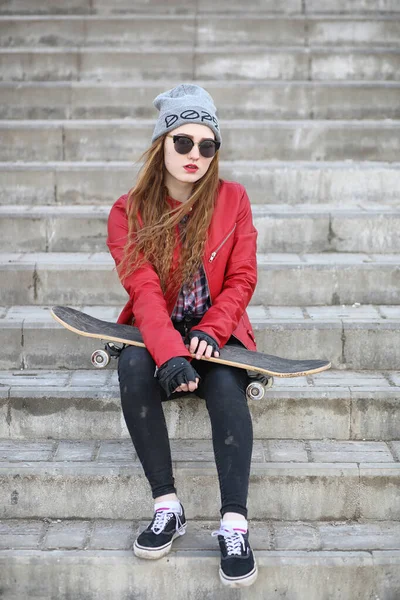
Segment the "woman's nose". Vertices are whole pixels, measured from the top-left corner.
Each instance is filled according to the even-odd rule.
[[[198,159],[200,156],[198,145],[194,144],[192,148],[188,154],[188,157],[194,159]]]

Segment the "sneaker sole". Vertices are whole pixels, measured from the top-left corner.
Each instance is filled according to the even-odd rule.
[[[171,549],[173,541],[178,537],[186,533],[186,524],[181,527],[180,532],[175,532],[170,542],[169,542],[160,548],[151,549],[140,546],[135,540],[133,548],[135,556],[146,559],[151,560],[156,560],[161,558],[169,553]]]
[[[248,574],[239,578],[230,578],[224,574],[221,568],[219,570],[219,574],[221,582],[226,586],[231,588],[235,588],[246,587],[252,585],[256,581],[258,574],[258,570],[256,562],[254,565],[254,569]]]

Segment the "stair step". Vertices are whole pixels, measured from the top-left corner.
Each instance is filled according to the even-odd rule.
[[[295,440],[322,439],[364,441],[384,440],[391,441],[400,439],[400,371],[350,371],[332,370],[327,372],[305,378],[275,379],[275,385],[269,390],[263,401],[249,401],[253,422],[254,435],[256,439]],[[116,370],[37,370],[28,369],[0,371],[0,438],[34,440],[38,438],[84,440],[103,438],[118,440],[129,436],[121,410],[119,385]],[[204,402],[188,394],[188,396],[163,404],[170,439],[211,439],[210,423]]]
[[[195,81],[211,92],[222,116],[223,151],[221,170],[221,177],[244,183],[251,199],[258,238],[259,281],[249,311],[260,350],[288,357],[331,358],[335,369],[309,377],[276,380],[263,401],[249,401],[254,428],[254,446],[249,495],[251,538],[259,568],[259,582],[248,591],[253,599],[340,600],[393,600],[400,595],[400,347],[399,260],[400,171],[399,166],[400,7],[397,0],[316,0],[190,1],[180,5],[173,0],[63,0],[0,0],[0,15],[0,27],[0,209],[0,347],[0,434],[0,595],[5,600],[38,599],[74,600],[163,597],[167,580],[177,600],[237,598],[218,581],[219,545],[209,534],[218,527],[220,496],[205,400],[193,394],[164,404],[178,490],[189,517],[188,534],[177,540],[169,557],[156,564],[134,558],[131,544],[153,514],[150,489],[128,433],[121,409],[115,360],[108,370],[90,369],[90,353],[101,344],[67,331],[49,317],[49,304],[67,303],[114,322],[126,299],[105,244],[106,220],[111,204],[134,185],[138,164],[131,164],[149,144],[154,123],[153,97],[182,81]]]
[[[193,49],[193,44],[178,48],[172,47],[165,52],[151,46],[137,50],[126,48],[82,47],[26,48],[9,48],[0,50],[1,81],[52,81],[73,80],[104,81],[139,80],[164,80],[167,72],[172,80],[181,81],[201,79],[228,80],[232,79],[271,80],[279,79],[288,80],[400,80],[400,52],[398,48],[341,46],[332,48],[314,46],[310,48],[266,46],[245,46],[238,53],[236,45],[217,49]]]
[[[67,0],[60,5],[48,0],[41,1],[35,0],[28,2],[24,0],[8,0],[0,12],[4,14],[22,14],[26,13],[43,14],[66,14],[70,13],[87,14],[94,13],[104,14],[115,13],[130,14],[154,12],[164,14],[195,14],[199,11],[203,12],[218,12],[218,8],[210,2],[198,6],[194,0],[189,0],[183,4],[175,1],[155,0],[140,0],[133,3],[129,0],[115,0],[111,3],[104,0]],[[273,0],[259,0],[254,3],[254,10],[263,12],[282,13],[291,12],[302,13],[301,0],[286,0],[278,6]],[[226,0],[221,0],[219,10],[227,9],[234,12],[243,12],[243,5],[237,1],[227,3]],[[246,12],[252,10],[252,5],[247,5]]]
[[[130,441],[101,440],[71,443],[67,440],[42,440],[30,441],[2,440],[4,458],[0,463],[0,498],[3,509],[3,518],[114,518],[143,519],[152,516],[153,505],[148,483]],[[282,457],[268,454],[269,443],[265,440],[254,440],[249,496],[249,511],[259,519],[298,520],[346,520],[351,519],[400,520],[400,507],[398,500],[400,489],[400,464],[384,442],[333,442],[335,449],[343,444],[343,452],[314,452],[319,462],[308,462],[308,454],[297,442],[289,441]],[[191,518],[208,519],[217,513],[219,501],[219,490],[211,444],[210,440],[171,440],[172,457],[177,488]],[[330,447],[328,442],[309,441],[307,445],[322,448]],[[363,444],[371,450],[356,451]],[[398,453],[400,442],[392,442]],[[284,443],[273,441],[271,448]],[[266,450],[270,463],[265,460],[264,445]],[[289,462],[293,455],[299,462]]]
[[[306,551],[318,553],[322,557],[333,551],[351,552],[400,550],[400,523],[395,521],[356,521],[352,522],[332,521],[317,521],[313,522],[295,521],[262,521],[249,519],[249,528],[252,547],[254,551],[277,552],[287,552]],[[104,551],[109,550],[129,551],[137,534],[143,530],[148,523],[138,520],[93,519],[78,520],[56,519],[45,517],[41,519],[0,519],[1,540],[0,545],[2,559],[6,555],[4,550],[34,550],[42,552],[60,550]],[[188,520],[186,533],[173,543],[172,556],[181,551],[218,551],[217,541],[210,536],[211,531],[219,528],[220,522],[216,518],[212,520]]]
[[[383,121],[369,120],[268,121],[238,120],[220,122],[224,141],[221,151],[221,158],[228,159],[245,160],[255,156],[262,160],[333,160],[338,159],[390,161],[397,159],[400,151],[400,121],[387,119]],[[40,155],[42,160],[79,160],[83,161],[139,159],[143,149],[149,146],[155,120],[116,119],[112,120],[64,120],[0,121],[0,134],[5,143],[0,148],[0,160],[5,161],[30,161]],[[246,134],[246,144],[241,143]]]
[[[132,545],[136,535],[148,524],[142,521],[97,519],[76,520],[54,519],[46,517],[41,520],[16,519],[0,521],[1,540],[0,561],[4,598],[40,597],[44,590],[48,597],[56,597],[60,600],[83,600],[88,597],[110,600],[125,597],[157,598],[161,596],[166,582],[174,582],[174,600],[187,600],[196,597],[218,598],[222,600],[232,598],[232,590],[224,589],[218,577],[219,555],[217,541],[209,534],[220,526],[218,521],[188,521],[187,534],[177,539],[168,558],[157,562],[157,577],[154,576],[154,563],[136,558],[133,554]],[[258,566],[258,580],[251,589],[251,598],[255,600],[277,600],[283,593],[299,600],[320,600],[324,594],[333,600],[364,600],[372,597],[385,599],[400,589],[400,577],[399,524],[392,521],[362,523],[322,522],[268,522],[250,521],[250,538]]]
[[[256,204],[273,203],[296,205],[301,202],[308,204],[332,204],[345,206],[369,202],[381,206],[400,206],[400,163],[356,161],[313,162],[299,161],[221,161],[221,176],[228,180],[238,181],[245,185],[252,202]],[[130,162],[85,162],[0,162],[0,204],[47,204],[51,205],[70,204],[106,204],[111,205],[118,197],[133,187],[138,167]]]
[[[253,450],[253,463],[367,463],[395,463],[400,461],[400,441],[385,442],[381,441],[358,441],[312,440],[307,441],[255,439]],[[0,439],[0,465],[28,460],[32,463],[54,463],[75,462],[80,463],[139,462],[130,439],[116,440],[92,440],[88,441],[74,440],[28,440]],[[212,443],[211,439],[175,439],[170,441],[173,462],[197,463],[210,462],[214,459]]]
[[[258,283],[251,301],[252,305],[281,306],[333,305],[358,303],[389,304],[398,303],[399,275],[399,254],[388,254],[337,253],[306,254],[272,253],[258,255]],[[108,252],[90,253],[45,252],[41,253],[4,253],[0,255],[0,277],[5,284],[0,291],[0,301],[1,305],[52,304],[123,304],[126,300],[126,293],[118,279],[113,259]]]
[[[227,119],[343,119],[378,119],[383,118],[400,119],[399,95],[400,82],[304,81],[209,81],[196,83],[205,86],[212,96],[218,108],[219,113]],[[163,83],[147,81],[135,83],[119,82],[100,83],[92,82],[0,82],[0,119],[67,119],[154,118],[153,98],[167,88],[170,82]],[[236,101],[239,92],[241,103]]]
[[[166,14],[228,13],[247,14],[256,13],[257,15],[268,13],[279,15],[284,14],[370,14],[376,15],[400,12],[397,0],[380,0],[378,4],[373,0],[324,0],[324,4],[316,0],[287,0],[277,3],[273,0],[254,0],[250,3],[244,4],[239,0],[220,0],[217,4],[211,0],[203,0],[198,6],[193,0],[189,0],[183,4],[174,1],[156,0],[137,0],[133,3],[129,0],[115,0],[111,3],[106,0],[64,0],[59,4],[49,0],[3,0],[0,10],[0,14],[92,14],[125,14],[148,13],[152,12]]]
[[[18,47],[101,46],[140,47],[144,44],[164,47],[190,45],[196,36],[196,49],[229,45],[233,38],[238,46],[253,44],[308,47],[328,45],[371,45],[372,39],[375,46],[397,46],[400,35],[400,19],[389,16],[359,17],[351,16],[295,16],[259,15],[255,16],[239,15],[209,15],[207,19],[198,23],[195,15],[173,15],[97,16],[26,16],[0,17],[0,47]]]
[[[259,253],[278,252],[331,252],[400,253],[400,208],[364,204],[359,206],[305,205],[269,205],[252,206],[253,220],[258,232],[258,249]],[[56,206],[31,206],[0,205],[0,252],[102,252],[106,246],[107,221],[111,206],[78,206],[74,205]]]
[[[324,0],[324,2],[320,2],[319,0],[305,0],[305,8],[307,13],[325,14],[328,13],[338,13],[343,14],[366,13],[379,14],[387,12],[399,12],[400,8],[396,0],[380,0],[378,4],[373,0]]]
[[[276,307],[250,306],[249,311],[259,350],[292,359],[329,358],[334,368],[357,370],[363,369],[372,370],[397,370],[400,362],[400,348],[398,341],[400,327],[399,306],[353,306],[309,307]],[[93,351],[101,346],[101,341],[76,335],[55,322],[46,306],[16,306],[0,308],[0,324],[1,346],[8,349],[0,359],[0,369],[52,369],[56,368],[71,369],[90,368],[90,357]],[[123,304],[117,307],[107,306],[74,306],[94,316],[115,322]],[[276,385],[283,385],[280,378]],[[89,277],[86,270],[85,280]],[[318,380],[323,374],[317,374]],[[115,368],[113,360],[110,365]]]

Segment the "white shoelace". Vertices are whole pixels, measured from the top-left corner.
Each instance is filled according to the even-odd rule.
[[[175,514],[176,520],[176,531],[181,535],[185,534],[182,528],[183,525],[179,513],[175,512],[171,512],[163,510],[158,510],[156,514],[154,522],[151,528],[153,532],[157,535],[161,533],[170,520]]]
[[[226,546],[228,556],[238,555],[240,556],[242,552],[242,547],[245,552],[245,541],[242,533],[238,531],[231,529],[221,527],[220,529],[212,532],[212,537],[217,537],[215,536],[222,535],[225,539]]]

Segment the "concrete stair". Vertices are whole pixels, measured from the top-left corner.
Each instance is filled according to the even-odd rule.
[[[400,81],[375,82],[333,81],[247,81],[243,80],[227,81],[207,81],[207,87],[218,105],[220,113],[226,119],[364,119],[379,119],[383,112],[389,119],[398,119],[400,114],[399,99]],[[83,81],[55,82],[4,82],[0,83],[0,119],[70,119],[153,118],[152,99],[168,87],[169,81],[164,83],[148,81],[139,83],[121,82],[90,82]],[[242,102],[239,106],[235,100],[235,91],[239,88]]]
[[[336,441],[359,441],[362,448],[365,441],[386,441],[396,462],[398,456],[400,375],[400,371],[334,370],[305,378],[281,379],[269,390],[267,401],[251,401],[254,435],[257,440],[269,439],[269,450],[274,439],[278,443],[271,458],[277,461],[280,439],[283,444],[281,450],[292,441],[300,441],[303,449],[307,440],[325,440],[327,448]],[[101,440],[128,440],[129,436],[121,411],[116,370],[85,370],[83,357],[80,368],[52,370],[40,369],[12,369],[0,372],[0,438],[12,444],[16,441],[63,440],[64,446],[73,441]],[[210,440],[211,433],[209,419],[204,403],[196,397],[189,396],[166,404],[164,408],[170,437],[174,440]],[[341,454],[340,460],[355,462],[354,448],[349,444]],[[16,455],[9,448],[7,456],[11,458]],[[292,444],[291,456],[292,461],[296,445]],[[330,462],[336,449],[331,448]],[[133,448],[124,441],[125,449]],[[282,451],[279,460],[286,457]],[[309,447],[307,456],[311,456]]]
[[[304,120],[298,121],[239,120],[235,121],[222,121],[221,125],[227,132],[224,137],[224,148],[220,156],[226,160],[244,160],[250,155],[255,155],[261,160],[324,160],[328,161],[338,159],[353,160],[392,161],[398,158],[400,150],[400,123],[394,120],[380,121],[368,120],[354,121]],[[153,121],[124,119],[106,120],[86,120],[59,121],[54,120],[10,121],[0,121],[0,133],[5,144],[0,149],[0,160],[5,162],[18,160],[31,161],[40,155],[41,160],[57,161],[77,159],[81,161],[102,161],[127,159],[139,160],[144,145],[151,135],[154,127]],[[242,143],[246,135],[246,144]]]
[[[327,204],[349,206],[366,202],[375,204],[379,208],[387,205],[400,207],[400,162],[342,161],[236,161],[221,161],[221,176],[229,180],[239,181],[245,185],[253,205],[263,204],[268,201],[282,205],[309,204]],[[137,172],[137,165],[127,161],[121,162],[105,161],[101,162],[91,161],[25,162],[0,162],[0,205],[9,205],[11,196],[17,205],[56,205],[73,204],[110,205],[121,195],[131,189]]]
[[[181,599],[394,600],[400,597],[400,299],[400,166],[399,158],[400,75],[400,6],[397,0],[289,0],[215,1],[103,0],[3,0],[0,4],[0,310],[0,450],[0,597],[5,600],[110,600],[116,598],[148,600],[166,595]],[[181,81],[196,81],[210,91],[218,106],[223,134],[221,176],[244,184],[251,200],[258,237],[259,279],[249,313],[260,350],[292,358],[331,358],[333,370],[305,378],[276,380],[265,401],[250,401],[255,437],[249,498],[251,537],[259,567],[259,581],[243,593],[222,589],[217,576],[218,553],[210,532],[217,527],[219,497],[208,414],[203,399],[189,396],[164,404],[177,484],[189,518],[188,534],[177,541],[172,554],[155,564],[134,558],[131,544],[152,513],[152,499],[122,416],[115,361],[107,371],[90,369],[90,353],[101,344],[66,331],[48,315],[52,304],[67,304],[114,322],[126,298],[106,249],[106,222],[111,203],[132,187],[154,124],[153,97]]]
[[[179,15],[149,15],[100,16],[26,16],[0,17],[0,47],[65,47],[116,46],[133,47],[154,46],[164,48],[190,46],[195,42],[197,50],[228,45],[234,40],[237,45],[242,46],[262,44],[267,45],[310,47],[317,46],[335,46],[339,43],[346,46],[370,46],[370,40],[374,39],[375,45],[383,47],[397,46],[400,33],[400,18],[395,19],[391,16],[358,17],[350,16],[287,16],[280,18],[275,15],[239,16],[219,15],[209,15],[203,20],[198,21],[195,15],[180,16]]]
[[[205,0],[197,5],[194,0],[188,0],[184,5],[178,4],[173,0],[139,0],[133,4],[130,0],[115,0],[111,3],[106,0],[63,0],[62,4],[55,3],[51,0],[3,0],[0,9],[0,14],[8,15],[45,14],[55,15],[60,14],[138,14],[142,13],[185,14],[233,13],[238,14],[293,14],[309,15],[316,14],[358,14],[375,16],[400,12],[397,0],[380,0],[378,4],[373,0],[325,0],[323,4],[316,0],[286,0],[278,4],[273,0],[253,0],[251,4],[244,5],[240,0],[220,0],[218,4],[210,0]]]
[[[315,440],[306,442],[262,439],[254,441],[249,502],[249,510],[261,520],[343,520],[364,518],[374,520],[400,520],[400,506],[397,501],[400,490],[399,442],[380,442],[330,442]],[[147,519],[153,514],[153,503],[142,468],[133,451],[131,441],[109,441],[103,439],[86,441],[40,440],[31,441],[7,440],[0,442],[2,460],[0,466],[2,518],[75,518],[126,518]],[[170,440],[175,479],[190,518],[212,519],[218,510],[219,494],[211,440]],[[264,500],[268,489],[268,503]],[[35,503],[35,498],[40,498],[40,503]]]
[[[151,46],[142,49],[93,47],[89,48],[73,47],[37,48],[15,47],[0,49],[1,81],[56,81],[85,79],[91,81],[135,79],[144,81],[165,79],[167,72],[175,80],[202,79],[206,78],[211,80],[228,79],[290,80],[295,79],[326,80],[356,80],[399,81],[400,52],[398,48],[385,47],[365,48],[340,46],[333,48],[315,46],[310,48],[251,45],[242,48],[239,56],[235,54],[237,47],[233,45],[216,48],[194,50],[190,45],[185,47],[170,47],[167,53]]]
[[[258,283],[250,304],[281,305],[287,306],[298,305],[351,304],[356,303],[395,304],[398,299],[399,275],[398,254],[330,253],[306,254],[271,253],[258,255]],[[72,304],[122,304],[127,298],[126,293],[119,283],[113,261],[109,253],[67,253],[46,252],[42,253],[2,253],[0,264],[0,276],[6,284],[0,291],[0,303],[4,305],[45,304],[57,303]],[[318,272],[319,286],[314,284]]]
[[[146,526],[142,521],[101,519],[72,520],[44,518],[40,519],[11,519],[1,524],[0,564],[3,572],[2,584],[5,596],[15,599],[24,595],[29,588],[34,598],[44,594],[50,597],[65,596],[78,579],[83,594],[90,592],[93,596],[109,600],[122,596],[128,588],[132,597],[150,598],[160,597],[170,581],[185,581],[187,585],[176,585],[173,593],[176,600],[205,597],[227,600],[232,598],[232,590],[216,589],[215,565],[219,558],[209,533],[219,525],[214,521],[191,521],[186,534],[175,542],[176,551],[167,559],[157,563],[157,577],[154,577],[154,564],[135,558],[132,554],[131,547],[136,535]],[[260,572],[257,585],[246,591],[246,597],[259,600],[275,596],[278,585],[289,596],[317,600],[328,594],[335,595],[338,589],[344,598],[383,598],[400,589],[396,587],[398,563],[398,527],[391,522],[348,523],[338,522],[262,522],[252,522],[251,537]],[[43,578],[36,577],[38,563],[43,567]]]
[[[260,253],[312,253],[329,252],[396,253],[400,252],[400,211],[397,207],[366,204],[352,205],[288,205],[270,204],[253,206],[253,219],[258,232],[258,249]],[[111,206],[77,205],[52,206],[44,205],[0,205],[0,252],[102,252],[106,247],[107,219]],[[358,237],[354,236],[354,229],[361,231]]]
[[[397,341],[400,327],[399,311],[398,306],[360,306],[356,305],[331,307],[320,306],[297,307],[249,306],[249,312],[259,350],[296,359],[319,358],[328,358],[336,369],[398,369],[400,357]],[[45,369],[60,368],[65,369],[90,368],[90,354],[101,346],[101,342],[84,337],[79,337],[63,328],[50,317],[48,306],[25,306],[0,307],[0,333],[2,345],[9,350],[0,358],[0,369],[28,368]],[[74,305],[79,309],[99,318],[115,321],[121,307]]]

